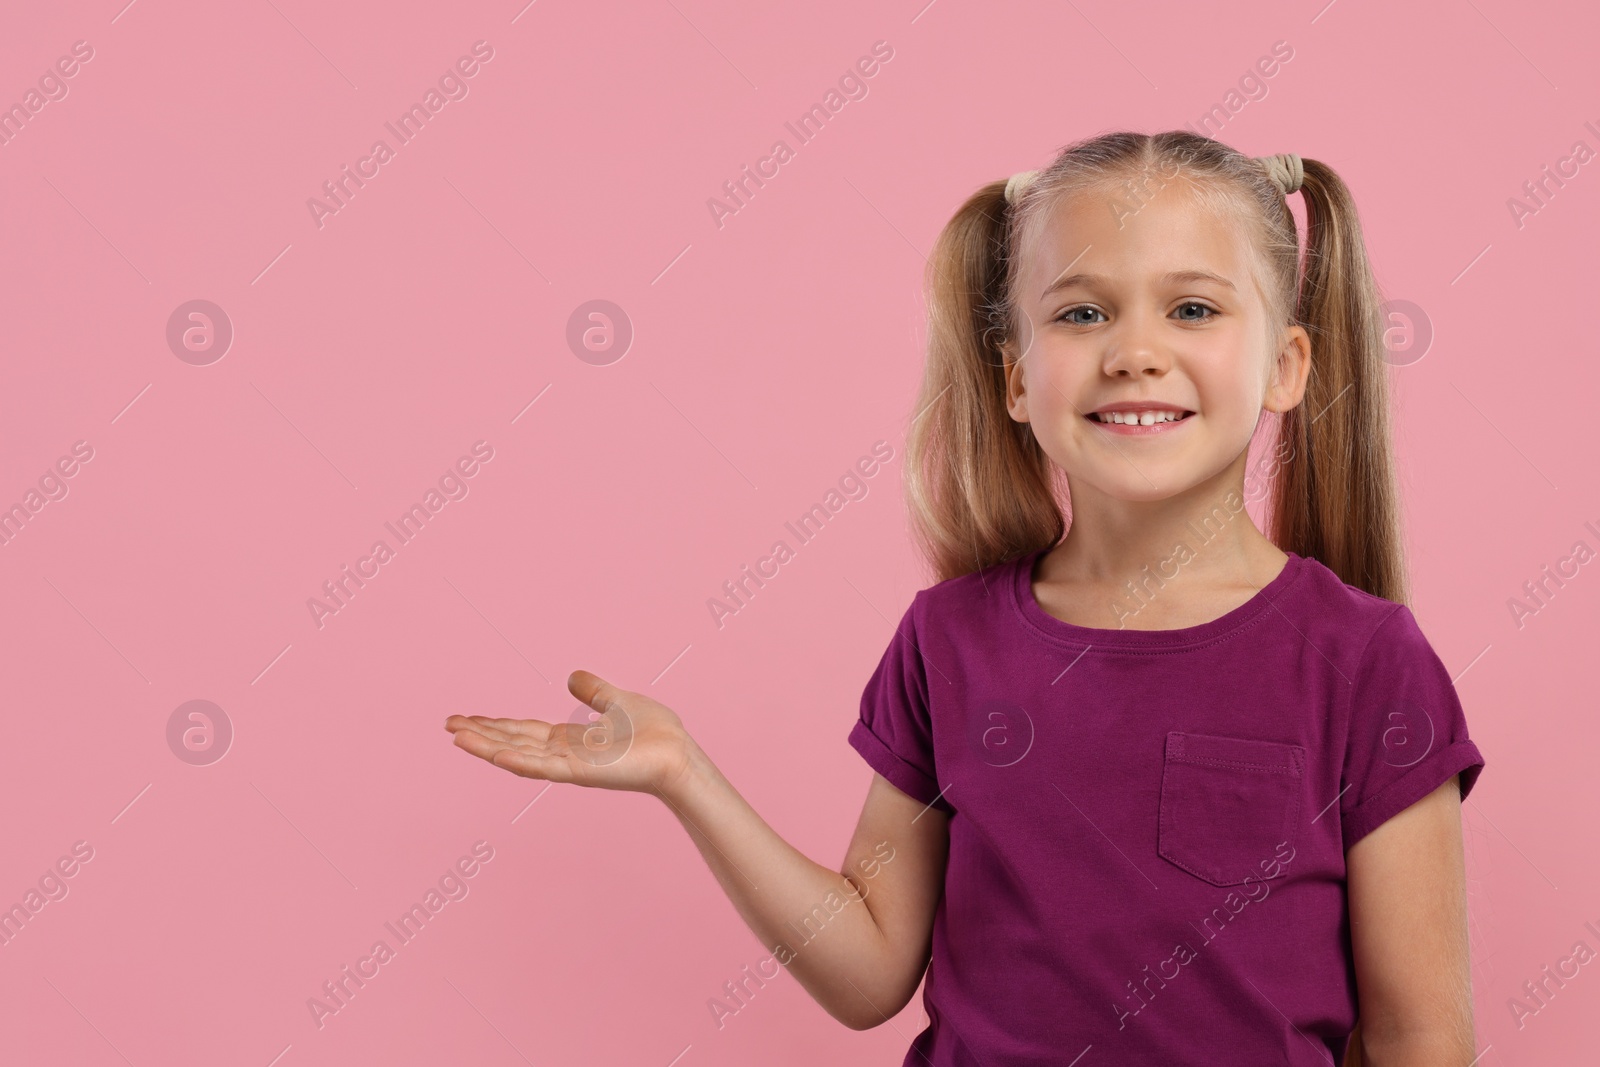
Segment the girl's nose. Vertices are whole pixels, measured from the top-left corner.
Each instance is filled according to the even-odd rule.
[[[1112,376],[1123,374],[1135,377],[1165,374],[1170,368],[1171,358],[1157,336],[1157,329],[1141,321],[1124,320],[1121,328],[1109,338],[1103,359],[1103,371]]]

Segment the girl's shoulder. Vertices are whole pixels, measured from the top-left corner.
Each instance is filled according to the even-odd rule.
[[[1004,605],[1008,603],[1022,568],[1031,566],[1032,561],[1044,550],[1030,550],[1004,560],[951,578],[939,581],[919,590],[913,598],[912,609],[930,616],[968,613],[975,605]]]
[[[1353,629],[1371,631],[1380,626],[1399,610],[1406,610],[1402,604],[1370,593],[1341,579],[1334,571],[1314,557],[1296,557],[1303,573],[1297,599],[1329,622]]]

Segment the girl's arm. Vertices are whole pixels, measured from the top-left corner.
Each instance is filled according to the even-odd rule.
[[[761,941],[830,1015],[855,1030],[878,1026],[900,1011],[915,993],[929,959],[933,915],[942,890],[948,843],[948,816],[909,797],[876,773],[840,872],[812,861],[782,839],[745,800],[692,739],[672,710],[643,695],[617,689],[587,671],[575,671],[567,683],[573,695],[602,715],[591,726],[455,715],[445,720],[457,746],[518,775],[589,786],[652,793],[669,806],[692,839],[738,912]]]
[[[1352,846],[1346,856],[1352,945],[1358,990],[1363,1067],[1466,1067],[1476,1061],[1470,985],[1464,864],[1458,778],[1453,776],[1435,791],[1383,823]]]
[[[770,950],[781,942],[794,952],[777,954],[796,979],[828,1014],[853,1029],[864,1030],[887,1022],[911,1001],[929,961],[932,921],[942,888],[948,842],[948,816],[913,799],[875,773],[840,874],[812,861],[786,843],[757,813],[695,745],[691,771],[673,792],[663,794],[747,925]]]

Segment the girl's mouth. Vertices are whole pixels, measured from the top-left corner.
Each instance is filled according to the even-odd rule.
[[[1189,411],[1176,409],[1160,411],[1091,413],[1084,417],[1100,429],[1113,433],[1138,436],[1171,432],[1196,413]]]

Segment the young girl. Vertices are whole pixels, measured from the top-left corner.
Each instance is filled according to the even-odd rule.
[[[1349,190],[1328,165],[1290,155],[1253,159],[1211,139],[1171,132],[1107,134],[1067,147],[1048,168],[982,187],[945,227],[930,265],[929,359],[906,464],[915,530],[940,580],[916,594],[866,688],[849,741],[876,772],[841,871],[815,863],[781,840],[720,773],[667,707],[578,670],[568,689],[599,716],[590,726],[451,715],[457,746],[524,777],[652,793],[669,804],[748,925],[828,1013],[856,1030],[879,1025],[903,1009],[924,977],[928,1023],[905,1056],[906,1067],[1132,1064],[1473,1064],[1460,804],[1483,768],[1450,677],[1407,606],[1389,438],[1382,312]],[[1271,486],[1269,538],[1244,509],[1247,477]],[[1276,414],[1276,445],[1247,473],[1247,451],[1265,411]],[[1304,266],[1287,196],[1299,191],[1308,217]]]

